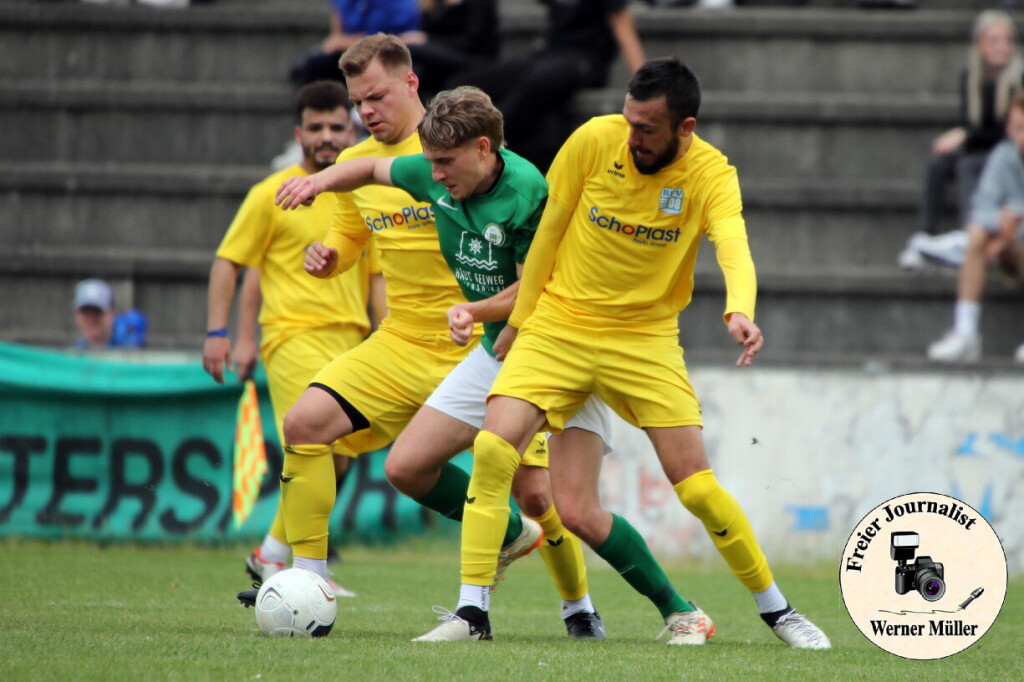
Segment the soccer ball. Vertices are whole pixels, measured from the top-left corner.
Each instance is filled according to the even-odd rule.
[[[329,634],[336,620],[337,610],[336,597],[327,582],[313,572],[298,568],[291,568],[277,573],[264,582],[258,592],[255,604],[255,617],[260,628],[267,636],[284,637],[323,637]]]

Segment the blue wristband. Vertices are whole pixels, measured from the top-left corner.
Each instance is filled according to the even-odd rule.
[[[207,338],[216,337],[226,338],[228,335],[228,328],[221,328],[219,329],[209,330],[206,334]]]

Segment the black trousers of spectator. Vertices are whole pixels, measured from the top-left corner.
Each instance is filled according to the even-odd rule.
[[[956,229],[963,229],[969,217],[972,198],[989,152],[957,153],[950,154],[935,154],[929,160],[926,172],[924,187],[918,213],[918,230],[931,235],[937,235],[943,231],[940,224],[946,201],[946,187],[951,181],[955,181],[959,223]]]
[[[505,134],[509,148],[532,162],[544,173],[573,127],[568,107],[574,94],[584,88],[602,87],[606,84],[610,62],[585,51],[549,50],[466,71],[455,76],[445,84],[448,88],[460,85],[473,85],[487,92],[504,115]]]
[[[419,94],[425,104],[435,95],[446,87],[447,83],[459,84],[460,75],[467,70],[487,67],[495,62],[478,55],[470,55],[443,44],[427,42],[408,46],[412,55],[413,69],[420,79]]]

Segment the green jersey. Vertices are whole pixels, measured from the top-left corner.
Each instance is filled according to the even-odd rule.
[[[542,175],[529,161],[506,149],[499,149],[504,165],[495,187],[485,193],[472,195],[463,201],[454,201],[444,185],[433,180],[430,162],[421,154],[396,158],[391,168],[391,181],[395,186],[404,190],[417,200],[432,203],[441,252],[468,301],[476,301],[491,297],[518,281],[517,264],[523,263],[543,211],[548,194],[547,185]],[[507,321],[484,323],[483,347],[493,356],[493,343]]]

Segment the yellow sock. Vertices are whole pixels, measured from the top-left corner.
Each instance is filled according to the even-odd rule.
[[[485,586],[492,585],[496,573],[497,563],[510,512],[509,498],[513,476],[520,463],[519,454],[513,446],[496,435],[487,431],[480,431],[473,444],[474,462],[463,514],[461,551],[462,563],[462,584]]]
[[[736,500],[719,484],[712,470],[708,469],[691,475],[673,487],[683,505],[703,523],[712,541],[738,579],[752,592],[759,592],[767,589],[774,581],[767,560],[758,543],[748,519]]]
[[[539,551],[563,601],[575,601],[581,599],[588,593],[587,574],[580,540],[564,527],[555,507],[552,505],[541,517],[532,517],[540,524],[544,531],[545,542],[540,546]]]
[[[327,556],[328,538],[328,519],[335,503],[336,489],[334,466],[329,444],[286,445],[282,473],[280,509],[283,513],[285,530],[294,557],[325,560]]]

